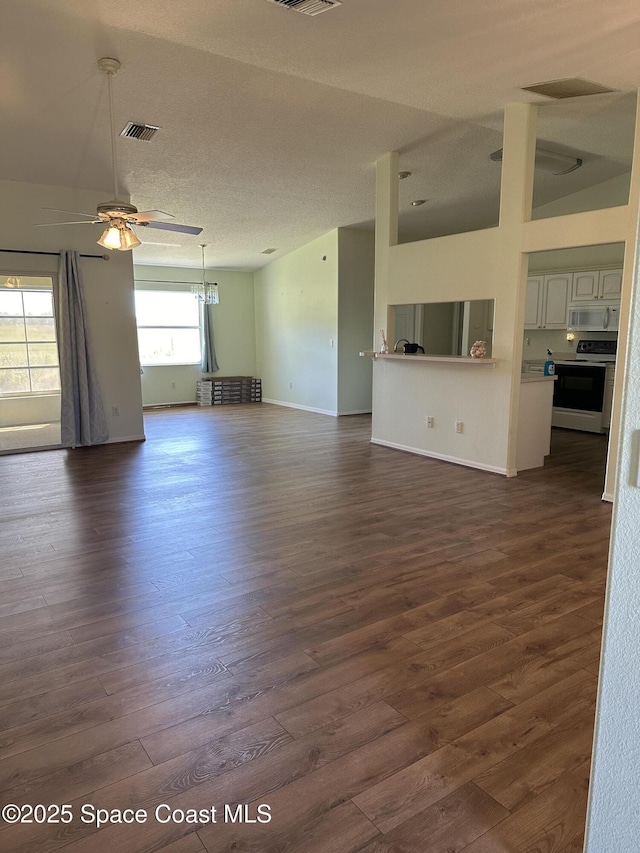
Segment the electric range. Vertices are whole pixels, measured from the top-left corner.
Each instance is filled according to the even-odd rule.
[[[557,379],[554,386],[552,425],[565,428],[601,433],[609,428],[612,394],[617,344],[617,340],[580,340],[576,348],[576,359],[558,361],[555,365]]]

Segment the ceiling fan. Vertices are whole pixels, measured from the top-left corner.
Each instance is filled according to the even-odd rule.
[[[141,245],[141,241],[131,226],[152,228],[195,235],[201,234],[203,228],[190,226],[165,221],[174,218],[172,214],[157,210],[139,212],[135,206],[118,198],[116,139],[113,111],[112,78],[121,67],[121,63],[116,59],[105,57],[98,61],[97,66],[107,77],[108,85],[113,179],[114,183],[114,199],[99,204],[95,214],[88,214],[51,208],[42,208],[65,213],[73,213],[85,218],[79,221],[40,224],[36,227],[49,227],[63,225],[96,224],[107,225],[97,243],[105,248],[126,251]]]

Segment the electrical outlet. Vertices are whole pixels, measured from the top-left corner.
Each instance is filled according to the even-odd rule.
[[[426,427],[430,429],[434,428],[434,418],[430,416],[429,415],[426,419]]]
[[[464,429],[464,425],[462,421],[456,420],[455,425],[455,432],[459,434],[463,433]]]
[[[526,339],[526,345],[528,348],[531,344],[531,339],[532,338],[528,337]]]
[[[119,417],[119,408],[116,406],[112,406],[112,416],[115,417]]]
[[[329,341],[329,345],[332,349],[335,345],[335,342],[333,338],[330,338]]]

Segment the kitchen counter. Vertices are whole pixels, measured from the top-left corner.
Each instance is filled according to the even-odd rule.
[[[544,458],[550,453],[551,427],[553,395],[555,376],[546,376],[539,374],[522,374],[521,381],[517,433],[516,456],[516,471],[521,471],[544,466]]]
[[[396,352],[385,353],[381,353],[377,351],[364,351],[359,353],[360,357],[370,357],[375,361],[380,359],[404,361],[406,363],[412,362],[427,363],[446,363],[477,367],[485,367],[494,368],[496,363],[496,359],[490,357],[480,358],[476,358],[468,356],[443,356],[423,354],[412,354]]]
[[[555,381],[558,377],[555,375],[551,375],[547,376],[540,374],[521,374],[521,383],[523,384],[540,382],[544,382]]]

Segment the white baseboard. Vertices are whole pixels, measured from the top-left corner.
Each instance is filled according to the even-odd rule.
[[[509,469],[495,466],[491,466],[465,459],[438,453],[396,443],[372,438],[371,443],[435,459],[492,473],[500,474],[506,476],[515,476]]]
[[[176,401],[161,403],[153,403],[143,404],[143,411],[158,409],[162,409],[174,407],[193,406],[197,405],[197,400],[190,400],[188,401]]]
[[[613,494],[605,491],[602,495],[601,499],[608,502],[612,503],[614,499]]]
[[[132,442],[142,442],[146,441],[146,436],[143,434],[141,435],[120,437],[116,438],[112,438],[108,439],[107,444],[123,443]]]
[[[261,402],[280,406],[316,413],[337,417],[338,413],[334,411],[313,407],[265,398],[263,397]]]
[[[338,416],[345,416],[365,414],[371,414],[373,409],[369,408],[369,409],[360,410],[356,410],[342,411],[338,412]]]

